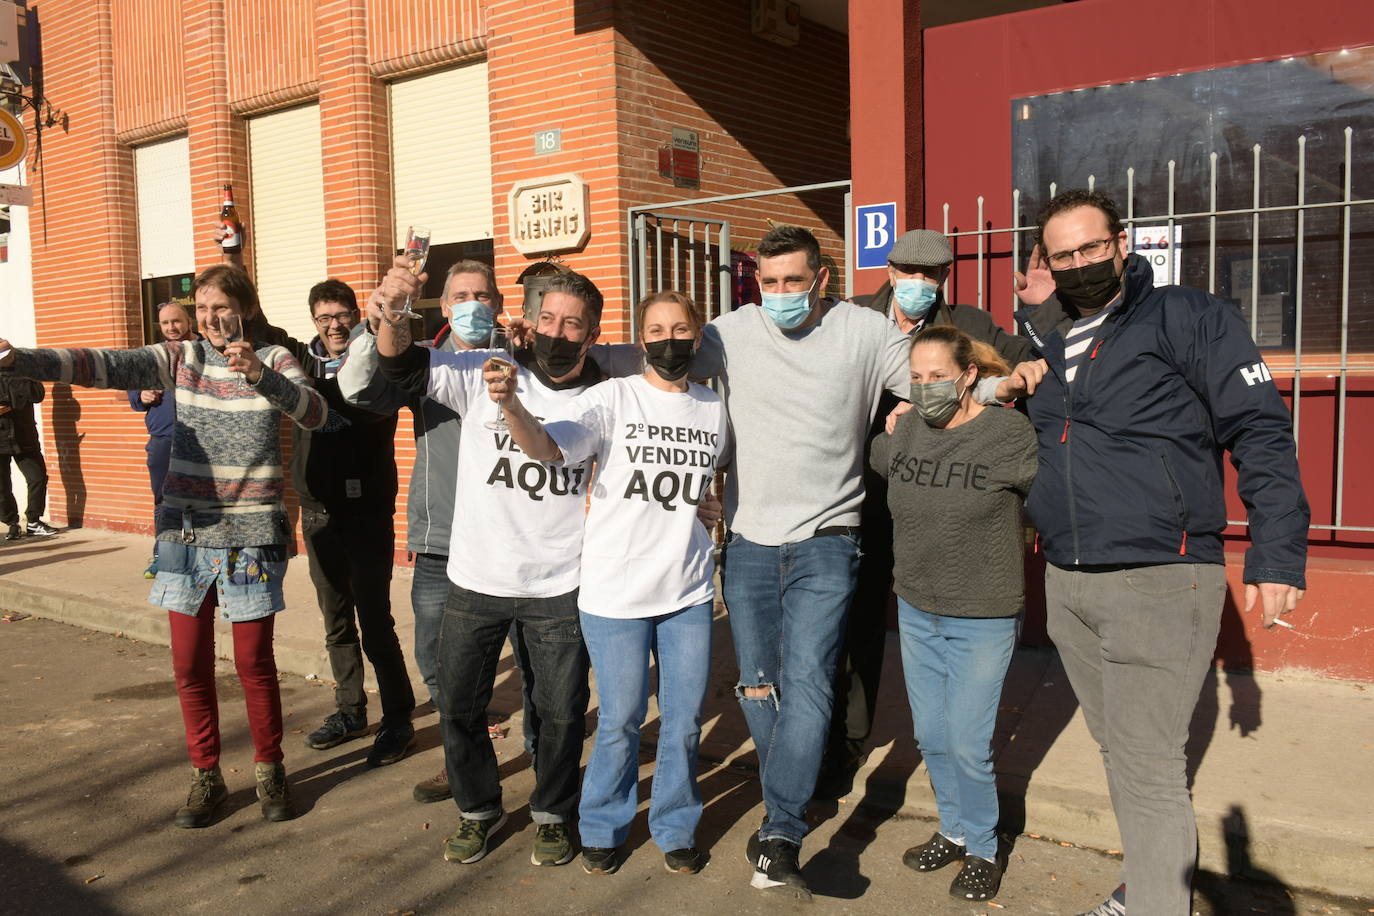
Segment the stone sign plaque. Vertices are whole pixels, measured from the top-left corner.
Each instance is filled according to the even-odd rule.
[[[565,174],[516,183],[509,195],[510,242],[524,255],[539,255],[582,248],[590,237],[590,206],[589,189],[577,175]]]

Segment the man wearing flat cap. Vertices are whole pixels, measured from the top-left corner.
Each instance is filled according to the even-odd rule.
[[[847,794],[864,754],[864,745],[870,733],[881,672],[893,568],[891,516],[887,505],[885,480],[869,470],[864,474],[867,496],[862,507],[861,522],[863,549],[837,672],[830,734],[816,791],[817,798],[836,798]],[[993,347],[1011,367],[1026,360],[1030,349],[1027,339],[1007,333],[980,307],[946,304],[942,289],[954,258],[948,239],[940,232],[919,228],[897,238],[888,256],[888,281],[873,295],[854,297],[853,301],[882,313],[901,331],[911,337],[927,326],[952,325]],[[888,392],[883,394],[868,440],[883,432],[885,419],[898,401]],[[990,379],[981,383],[974,396],[981,402],[992,401]]]

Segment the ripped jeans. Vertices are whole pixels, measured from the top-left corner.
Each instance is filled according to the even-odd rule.
[[[758,545],[734,533],[726,544],[722,572],[723,597],[727,605],[740,674],[737,693],[758,753],[766,817],[759,839],[783,839],[799,845],[807,831],[804,814],[814,788],[829,729],[832,708],[834,674],[847,611],[855,585],[860,551],[858,538],[850,534],[824,535],[778,546]],[[771,687],[765,696],[746,696],[745,687]]]

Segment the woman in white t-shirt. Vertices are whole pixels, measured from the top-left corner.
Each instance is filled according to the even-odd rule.
[[[676,291],[647,296],[638,306],[636,319],[647,365],[642,376],[612,379],[584,391],[544,424],[521,404],[498,362],[488,362],[485,375],[492,399],[502,405],[513,441],[534,460],[576,462],[595,457],[596,472],[584,534],[579,605],[582,630],[595,674],[599,709],[595,746],[585,773],[579,812],[584,868],[589,874],[613,874],[636,810],[640,729],[647,713],[651,654],[657,663],[660,729],[648,825],[670,872],[690,874],[699,871],[705,860],[693,843],[703,806],[696,782],[701,715],[708,680],[714,598],[712,538],[696,511],[729,444],[725,408],[715,392],[686,378],[700,339],[703,319],[691,300]]]

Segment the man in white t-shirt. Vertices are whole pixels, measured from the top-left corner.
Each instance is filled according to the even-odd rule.
[[[586,352],[598,337],[603,298],[593,283],[577,273],[557,275],[547,287],[534,328],[534,346],[508,354],[476,350],[454,353],[412,345],[406,320],[393,318],[379,326],[377,340],[381,371],[396,385],[450,407],[462,417],[452,535],[448,557],[449,594],[437,644],[438,695],[450,788],[461,813],[458,828],[445,845],[444,859],[469,864],[484,857],[493,832],[505,822],[497,765],[485,717],[503,641],[513,620],[521,626],[528,658],[529,695],[539,726],[531,816],[538,829],[531,861],[537,865],[564,865],[574,854],[570,825],[578,806],[580,763],[588,698],[588,660],[578,619],[579,562],[591,462],[553,464],[531,460],[516,448],[482,379],[483,365],[494,355],[514,359],[518,396],[535,415],[544,417],[605,376]],[[394,267],[380,294],[393,312],[405,295],[417,293],[421,281]]]

